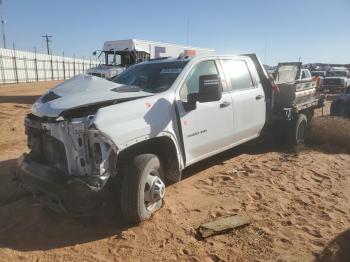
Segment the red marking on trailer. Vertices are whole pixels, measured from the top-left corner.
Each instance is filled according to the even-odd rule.
[[[186,56],[193,57],[191,56],[196,56],[196,50],[184,50],[184,55]]]

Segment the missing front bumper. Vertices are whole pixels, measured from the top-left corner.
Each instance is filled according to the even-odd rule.
[[[32,193],[35,199],[55,212],[61,213],[70,212],[68,213],[83,214],[89,212],[100,205],[104,198],[104,187],[109,178],[109,175],[103,176],[89,176],[85,177],[68,175],[61,172],[54,168],[36,162],[32,160],[29,154],[23,154],[19,159],[15,177],[18,185],[24,188]]]

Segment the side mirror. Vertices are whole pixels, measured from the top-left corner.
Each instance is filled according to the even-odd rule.
[[[218,101],[221,99],[222,95],[222,89],[221,80],[219,76],[217,75],[203,75],[199,77],[199,92],[197,93],[189,93],[187,96],[187,102],[183,104],[186,111],[190,111],[196,109],[196,103],[198,102],[203,103],[207,102]]]
[[[95,51],[93,51],[92,55],[95,56],[97,55],[97,52]]]
[[[218,101],[221,99],[222,95],[222,86],[220,77],[217,75],[203,75],[199,77],[199,92],[197,96],[198,102],[203,103],[207,102]]]

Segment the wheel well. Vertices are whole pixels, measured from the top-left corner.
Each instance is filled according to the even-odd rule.
[[[167,179],[175,182],[181,180],[181,173],[179,159],[177,154],[177,150],[175,145],[171,138],[164,136],[162,137],[158,137],[143,141],[129,147],[123,150],[118,154],[117,159],[117,171],[122,166],[128,163],[129,159],[141,154],[153,154],[157,155],[163,165],[165,175]]]

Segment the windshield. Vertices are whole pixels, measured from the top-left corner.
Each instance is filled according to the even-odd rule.
[[[345,71],[328,71],[326,76],[329,77],[347,77],[347,72]]]
[[[314,77],[320,76],[323,77],[325,76],[325,72],[314,71],[310,73],[312,74],[311,75]]]
[[[152,63],[146,63],[133,66],[123,72],[119,75],[111,79],[113,82],[126,85],[132,86],[136,86],[140,88],[144,91],[155,93],[161,92],[169,89],[187,63],[189,61],[178,61],[174,62]]]
[[[113,52],[107,52],[103,51],[101,57],[103,59],[102,64],[107,65],[118,65],[122,62],[121,61],[120,55],[116,54]]]

